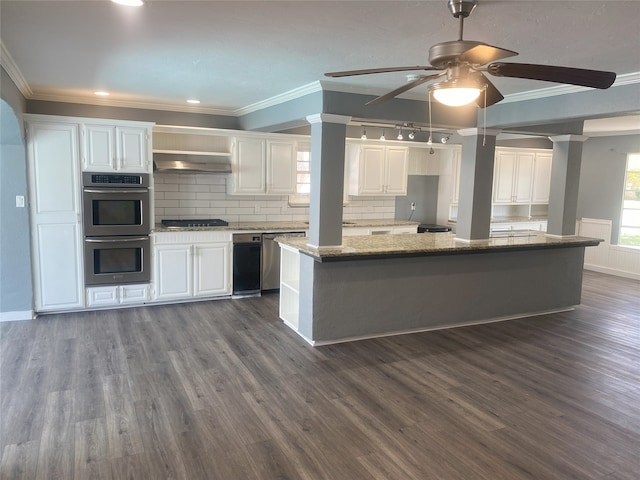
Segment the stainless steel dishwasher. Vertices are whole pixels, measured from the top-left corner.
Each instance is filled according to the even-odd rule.
[[[291,236],[302,237],[306,236],[305,232],[282,232],[280,233],[273,233],[263,234],[262,253],[262,285],[261,287],[263,292],[278,291],[280,287],[280,249],[279,245],[274,239],[281,236]]]

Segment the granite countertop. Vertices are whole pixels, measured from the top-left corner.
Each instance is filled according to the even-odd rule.
[[[256,232],[301,231],[308,230],[309,226],[308,222],[303,221],[271,222],[263,221],[265,222],[231,222],[226,226],[204,227],[166,227],[161,224],[155,224],[153,231],[156,232],[198,231],[258,231]],[[417,226],[420,222],[388,219],[373,219],[369,220],[343,220],[343,228],[358,227],[400,226]]]
[[[560,237],[548,236],[541,232],[531,231],[525,235],[469,241],[456,239],[454,233],[430,233],[395,235],[356,236],[342,237],[343,246],[314,247],[307,245],[308,237],[280,237],[275,239],[282,245],[286,245],[296,249],[301,253],[312,257],[319,262],[372,259],[377,258],[464,254],[492,251],[522,250],[535,249],[596,246],[604,240],[587,237]]]

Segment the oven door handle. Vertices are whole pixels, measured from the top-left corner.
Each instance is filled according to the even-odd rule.
[[[134,242],[145,241],[149,239],[149,237],[111,237],[109,238],[85,238],[85,242],[92,243],[107,243]]]
[[[135,193],[146,193],[150,190],[146,189],[131,188],[113,189],[104,189],[84,188],[84,193],[101,194],[111,194],[116,193],[120,194]]]

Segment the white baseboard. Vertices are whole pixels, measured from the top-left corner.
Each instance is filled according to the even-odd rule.
[[[640,280],[640,274],[637,273],[624,271],[603,266],[584,263],[584,269],[601,273],[622,277],[631,279],[636,280]]]
[[[32,320],[34,317],[34,311],[13,311],[11,312],[0,312],[0,322],[13,321]]]

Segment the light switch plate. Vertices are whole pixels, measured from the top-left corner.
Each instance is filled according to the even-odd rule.
[[[16,206],[17,208],[21,208],[25,207],[25,197],[21,195],[16,195]]]

